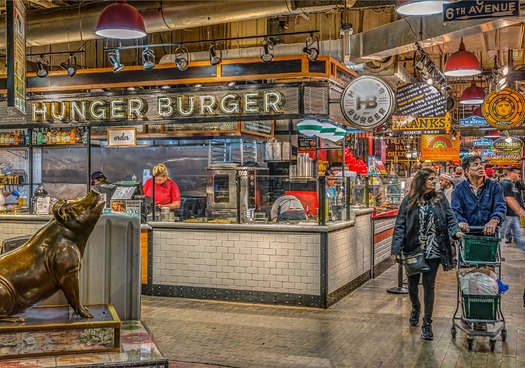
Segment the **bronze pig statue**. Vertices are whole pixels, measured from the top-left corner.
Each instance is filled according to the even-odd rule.
[[[61,289],[76,314],[84,318],[94,317],[80,302],[79,295],[79,273],[81,265],[81,261],[88,239],[98,220],[105,205],[105,201],[99,202],[101,196],[96,191],[92,191],[78,201],[58,201],[53,207],[54,218],[32,236],[28,242],[18,248],[0,256],[0,319],[8,320],[23,313],[28,309],[46,300]]]

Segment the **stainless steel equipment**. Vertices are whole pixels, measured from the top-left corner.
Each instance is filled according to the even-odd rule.
[[[238,210],[243,221],[256,209],[257,201],[257,181],[256,179],[258,171],[267,171],[267,168],[251,167],[243,167],[225,163],[220,165],[214,165],[206,169],[207,173],[206,187],[207,197],[207,205],[206,214],[208,218],[229,218],[236,219]],[[237,180],[239,180],[239,195],[237,192]]]

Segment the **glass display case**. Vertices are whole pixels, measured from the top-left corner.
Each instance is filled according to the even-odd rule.
[[[397,210],[403,198],[404,181],[400,180],[398,176],[382,175],[364,175],[358,174],[354,177],[351,177],[349,182],[350,190],[350,205],[355,207],[375,208],[376,213],[389,212],[387,211]]]

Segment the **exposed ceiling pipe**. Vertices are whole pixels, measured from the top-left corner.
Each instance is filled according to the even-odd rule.
[[[416,40],[424,47],[443,44],[452,40],[486,32],[520,23],[520,18],[502,18],[494,20],[474,20],[443,23],[443,15],[422,17],[423,39],[419,39],[419,35],[413,33],[421,30],[420,17],[408,17],[371,30],[350,36],[350,60],[356,63],[365,62],[371,60],[380,60],[392,56],[409,52],[416,51]]]
[[[240,5],[238,0],[212,1],[195,1],[180,0],[159,2],[145,1],[132,3],[143,15],[148,33],[153,33],[246,20],[280,16],[285,15],[301,15],[306,16],[310,13],[322,12],[344,7],[351,7],[357,0],[273,0],[269,1],[253,0],[246,0]],[[27,30],[26,41],[29,46],[38,46],[94,39],[99,38],[94,33],[99,14],[108,5],[107,1],[91,4],[81,8],[75,7],[47,12],[39,12],[38,16],[30,14],[27,20]],[[0,30],[4,30],[0,35],[0,48],[5,48],[5,21],[3,19],[0,23]]]

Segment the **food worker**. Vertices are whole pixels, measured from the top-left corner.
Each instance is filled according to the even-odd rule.
[[[325,172],[326,180],[326,185],[325,183],[326,189],[326,196],[329,197],[337,197],[337,191],[335,186],[336,182],[336,178],[333,172],[328,170]]]
[[[153,178],[148,179],[145,183],[143,187],[144,194],[153,199],[153,188],[152,183],[154,177],[155,183],[155,203],[160,206],[167,207],[171,209],[176,209],[180,208],[181,202],[180,192],[176,182],[169,178],[167,167],[161,163],[154,167],[152,172]]]
[[[102,171],[94,171],[91,175],[91,184],[93,189],[100,193],[104,195],[106,202],[106,207],[110,207],[110,201],[117,187],[117,185],[108,181]]]

